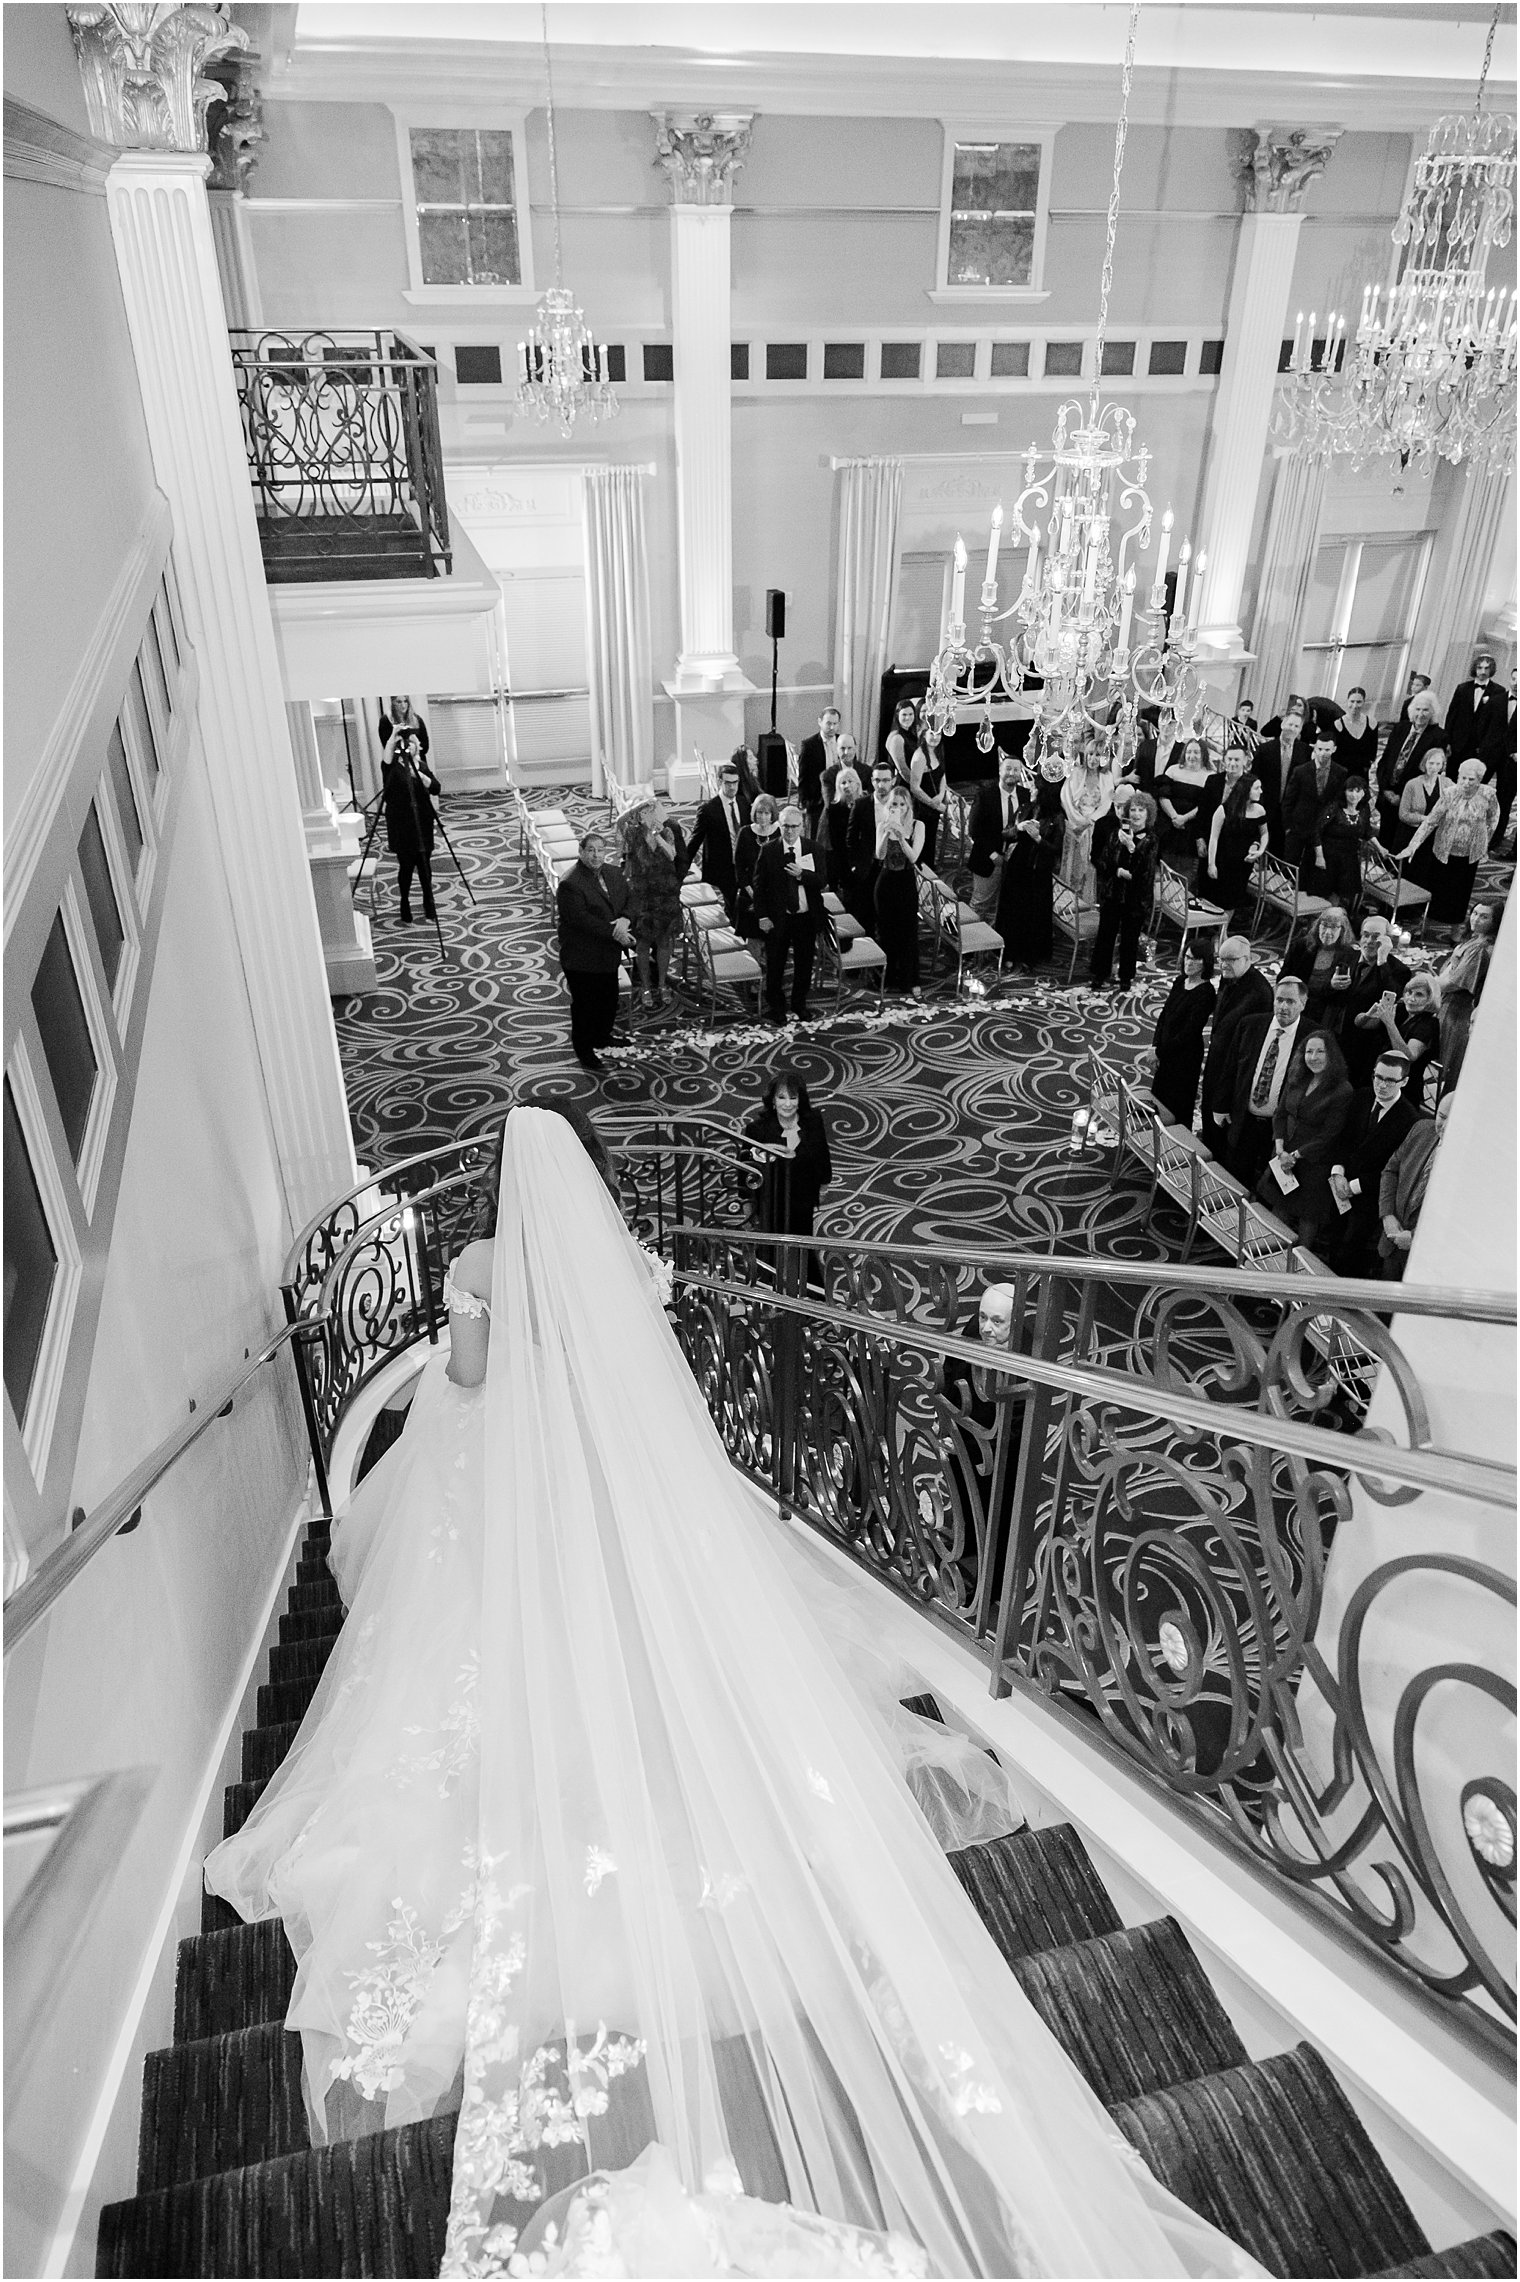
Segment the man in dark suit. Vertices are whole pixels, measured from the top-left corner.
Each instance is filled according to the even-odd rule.
[[[1254,946],[1245,936],[1229,936],[1218,945],[1216,1000],[1201,1082],[1202,1137],[1212,1154],[1222,1162],[1227,1157],[1232,1116],[1232,1061],[1237,1031],[1244,1021],[1269,1018],[1273,1002],[1272,985],[1254,963]]]
[[[1282,856],[1284,848],[1282,806],[1288,783],[1296,767],[1308,759],[1308,748],[1304,740],[1304,716],[1300,700],[1291,700],[1276,728],[1276,734],[1267,736],[1257,749],[1254,770],[1261,787],[1263,806],[1267,821],[1269,848],[1274,855]]]
[[[1391,925],[1385,917],[1369,913],[1360,924],[1358,956],[1342,1004],[1341,1043],[1352,1085],[1359,1090],[1369,1087],[1378,1054],[1387,1041],[1387,1034],[1378,1009],[1387,995],[1397,1002],[1409,978],[1411,970],[1393,955]]]
[[[1302,883],[1308,886],[1313,870],[1322,867],[1322,853],[1318,844],[1319,819],[1326,806],[1337,803],[1346,780],[1346,772],[1335,760],[1335,739],[1327,731],[1315,737],[1308,763],[1299,763],[1288,779],[1281,810],[1285,859],[1299,869]]]
[[[721,894],[730,922],[734,919],[737,888],[735,856],[739,833],[749,819],[751,803],[742,790],[738,766],[730,759],[719,766],[717,795],[700,805],[692,835],[687,846],[683,873],[689,871],[700,854],[703,880]]]
[[[784,1021],[786,1013],[784,989],[788,955],[793,963],[791,1013],[795,1019],[805,1018],[818,936],[830,927],[823,899],[823,874],[811,843],[804,838],[802,811],[794,804],[782,810],[779,833],[763,846],[755,870],[754,904],[765,953],[767,1013],[774,1022]]]
[[[1017,757],[1005,752],[999,754],[997,782],[979,785],[971,801],[968,818],[968,865],[972,876],[971,903],[978,918],[991,925],[997,906],[1005,852],[1017,829],[1019,791],[1023,771]]]
[[[628,897],[626,883],[617,868],[603,869],[603,838],[594,828],[581,837],[577,863],[560,883],[557,892],[558,953],[571,998],[571,1049],[587,1069],[601,1070],[598,1049],[612,1042],[618,999],[618,972],[623,952],[633,946],[632,924],[626,916]]]
[[[857,800],[850,814],[847,843],[848,871],[856,887],[852,913],[869,932],[875,925],[874,893],[879,866],[877,855],[878,829],[885,815],[887,802],[897,781],[892,762],[882,757],[872,767],[870,797]]]
[[[812,838],[816,835],[824,804],[823,777],[825,769],[838,763],[841,716],[838,708],[829,705],[819,714],[817,731],[804,739],[799,750],[797,796],[806,816],[808,834]]]
[[[1499,819],[1495,836],[1496,844],[1503,841],[1508,834],[1517,785],[1517,714],[1516,669],[1513,665],[1510,670],[1510,688],[1503,707],[1504,724],[1502,742],[1494,781],[1500,807]]]
[[[410,895],[414,872],[421,881],[424,917],[436,918],[431,871],[431,859],[436,819],[432,795],[441,794],[442,785],[427,763],[415,728],[400,728],[394,736],[381,768],[387,847],[398,858],[400,915],[402,924],[412,923]]]
[[[1497,685],[1495,657],[1490,653],[1480,651],[1473,660],[1470,678],[1459,685],[1450,701],[1445,722],[1446,774],[1455,780],[1463,760],[1477,756],[1484,761],[1486,778],[1493,780],[1503,751],[1507,724],[1504,694]]]
[[[1430,677],[1416,671],[1410,671],[1406,696],[1401,706],[1394,733],[1401,740],[1409,726],[1411,709],[1415,699],[1430,688]]]
[[[1378,1055],[1370,1090],[1356,1093],[1341,1143],[1341,1159],[1330,1168],[1330,1189],[1336,1215],[1321,1231],[1321,1251],[1339,1274],[1376,1278],[1379,1273],[1379,1187],[1386,1164],[1415,1121],[1417,1111],[1404,1095],[1410,1069],[1406,1057],[1390,1050]]]
[[[1300,978],[1280,974],[1274,990],[1272,1010],[1267,1017],[1249,1017],[1236,1028],[1230,1060],[1228,1086],[1231,1107],[1228,1168],[1248,1188],[1254,1190],[1273,1154],[1273,1120],[1304,1022],[1307,991]]]

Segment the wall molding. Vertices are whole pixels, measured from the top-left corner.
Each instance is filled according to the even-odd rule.
[[[110,695],[113,713],[121,695],[114,663],[130,631],[140,636],[152,604],[152,596],[169,556],[173,520],[166,497],[156,492],[90,637],[33,774],[7,826],[3,859],[4,941],[7,946],[68,790],[77,756],[104,697]]]
[[[107,174],[119,154],[112,148],[9,96],[4,97],[4,142],[3,171],[6,178],[31,181],[88,195],[104,196]]]

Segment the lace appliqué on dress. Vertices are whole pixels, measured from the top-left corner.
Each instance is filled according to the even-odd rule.
[[[443,1738],[433,1751],[403,1754],[396,1763],[395,1775],[398,1786],[403,1788],[423,1775],[438,1775],[440,1797],[449,1798],[478,1753],[480,1724],[475,1692],[479,1675],[479,1655],[473,1651],[460,1667],[454,1684],[457,1690],[436,1729],[430,1730],[411,1724],[403,1732],[416,1737],[431,1732]]]
[[[367,2099],[380,2099],[403,2082],[400,2051],[434,1970],[446,1947],[419,1930],[419,1912],[396,1898],[386,1940],[366,1944],[379,1960],[375,1968],[348,1976],[356,1995],[345,2033],[351,2050],[331,2063],[331,2078],[351,2080]]]
[[[488,1302],[465,1290],[455,1282],[453,1268],[446,1272],[443,1289],[443,1298],[446,1308],[472,1319],[489,1318],[490,1307]]]

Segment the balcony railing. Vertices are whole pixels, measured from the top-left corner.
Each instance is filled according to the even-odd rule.
[[[272,582],[449,575],[452,557],[437,412],[435,362],[399,332],[236,332],[229,336],[266,577]]]

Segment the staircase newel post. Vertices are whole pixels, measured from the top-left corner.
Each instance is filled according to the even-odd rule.
[[[1029,1677],[1020,1656],[1033,1648],[1033,1641],[1022,1641],[1024,1611],[1042,1532],[1049,1526],[1053,1500],[1046,1495],[1045,1464],[1052,1416],[1061,1397],[1051,1387],[1035,1385],[1026,1397],[1008,1541],[1001,1574],[997,1580],[998,1608],[992,1663],[991,1694],[997,1698],[1011,1693],[1010,1659],[1020,1677]],[[1032,1349],[1037,1360],[1058,1360],[1072,1294],[1067,1280],[1051,1274],[1044,1279],[1037,1307]],[[994,1494],[1000,1489],[1010,1428],[1004,1424]]]

